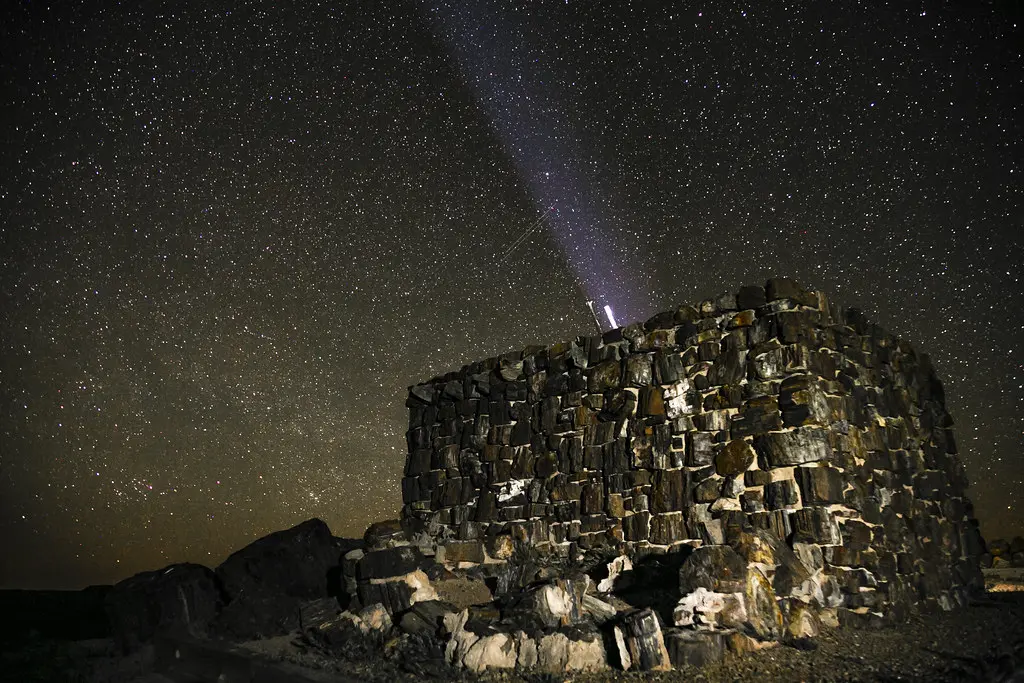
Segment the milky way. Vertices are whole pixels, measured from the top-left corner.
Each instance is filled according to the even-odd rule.
[[[1024,440],[1022,269],[1020,10],[983,4],[961,10],[927,3],[897,8],[665,3],[656,10],[614,2],[512,5],[365,3],[229,4],[212,2],[126,7],[107,2],[5,5],[0,23],[0,126],[0,401],[0,587],[78,587],[189,559],[214,566],[232,550],[262,534],[318,515],[339,535],[360,534],[368,522],[397,515],[404,452],[405,387],[479,358],[592,333],[588,297],[612,305],[620,324],[781,274],[822,290],[931,354],[945,385],[983,530],[989,536],[1021,532]]]

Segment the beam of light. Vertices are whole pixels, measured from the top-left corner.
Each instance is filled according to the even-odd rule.
[[[598,334],[602,334],[603,330],[597,315],[593,300],[587,300],[587,305],[592,315],[595,325]]]
[[[555,209],[552,206],[548,211],[543,214],[532,224],[510,245],[502,252],[501,257],[502,259],[506,258],[533,233],[542,226],[547,215],[551,211]]]
[[[614,329],[618,327],[618,326],[614,317],[611,306],[606,304],[604,307],[604,310],[606,314],[610,324],[610,329]]]
[[[621,228],[607,212],[608,200],[599,196],[585,166],[585,157],[578,148],[580,142],[566,119],[557,86],[557,79],[545,53],[529,45],[530,29],[515,11],[500,11],[489,3],[476,0],[457,0],[421,6],[438,36],[516,168],[542,217],[502,251],[505,259],[535,231],[546,224],[581,285],[585,298],[614,305],[629,319],[638,319],[651,305],[640,298],[644,288],[622,263],[620,240]]]

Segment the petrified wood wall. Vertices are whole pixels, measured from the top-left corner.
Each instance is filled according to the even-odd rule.
[[[841,310],[822,295],[783,278],[669,312],[606,334],[487,359],[409,389],[409,452],[403,484],[403,519],[430,534],[453,560],[482,561],[484,538],[506,533],[522,543],[545,544],[564,550],[624,543],[634,550],[670,551],[673,546],[723,544],[733,529],[766,529],[809,557],[848,610],[879,613],[927,598],[947,606],[962,600],[965,589],[978,585],[980,542],[940,383],[927,356],[865,320],[856,309]]]

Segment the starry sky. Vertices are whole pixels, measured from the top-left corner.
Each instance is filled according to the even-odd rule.
[[[187,560],[212,566],[253,538],[318,515],[339,535],[360,535],[369,522],[398,515],[408,386],[489,355],[593,332],[587,298],[613,305],[620,324],[781,274],[823,290],[931,354],[945,385],[984,534],[1024,533],[1024,271],[1020,3],[631,3],[615,1],[388,3],[110,2],[39,3],[22,0],[0,9],[0,533],[0,587],[76,588]]]

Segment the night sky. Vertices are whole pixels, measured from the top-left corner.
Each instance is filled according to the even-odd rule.
[[[76,588],[187,560],[213,565],[255,537],[317,515],[338,535],[360,535],[369,522],[398,515],[408,385],[502,352],[593,333],[587,298],[612,305],[620,325],[780,274],[821,289],[932,355],[945,385],[983,532],[989,537],[1024,532],[1024,228],[1022,224],[1022,12],[1020,3],[663,3],[579,2],[413,4],[397,2],[263,4],[204,2],[4,3],[0,23],[0,587]]]

